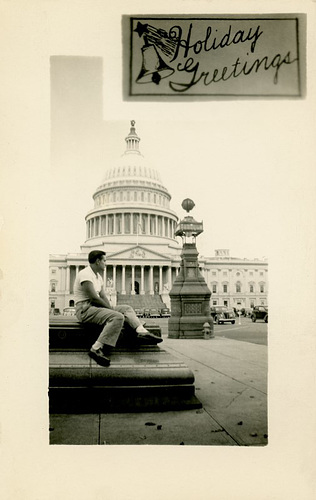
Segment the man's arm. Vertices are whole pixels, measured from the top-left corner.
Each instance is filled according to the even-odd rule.
[[[92,282],[88,281],[85,281],[81,283],[81,285],[83,290],[89,298],[93,304],[99,307],[103,307],[105,308],[112,309],[112,308],[108,300],[105,295],[104,290],[101,290],[100,295],[100,297],[96,292]]]
[[[103,301],[107,304],[109,305],[105,306],[110,309],[112,309],[112,307],[109,301],[106,296],[104,289],[102,287],[102,290],[100,292],[100,296]]]

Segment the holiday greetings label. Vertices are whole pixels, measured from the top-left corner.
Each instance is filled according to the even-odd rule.
[[[304,95],[305,77],[305,41],[306,19],[304,14],[237,16],[198,16],[194,17],[178,16],[123,17],[123,42],[125,46],[125,58],[124,85],[126,97],[149,96],[246,96],[262,97],[267,96],[300,97]]]

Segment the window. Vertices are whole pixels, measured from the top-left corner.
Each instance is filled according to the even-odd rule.
[[[116,230],[117,234],[121,234],[122,232],[122,214],[117,214],[116,217]]]
[[[113,234],[114,232],[114,219],[113,214],[108,216],[108,234]]]
[[[240,283],[236,283],[236,293],[241,293],[241,284]]]
[[[124,221],[125,229],[125,233],[128,234],[131,232],[131,217],[129,213],[125,213],[127,214],[124,214]]]
[[[162,218],[160,217],[158,217],[158,235],[161,236],[162,236]]]
[[[52,283],[51,284],[51,292],[56,292],[56,283],[54,282]]]
[[[223,273],[224,274],[222,275],[227,277],[227,271],[224,271]]]
[[[217,305],[217,300],[213,300],[213,305]]]
[[[227,293],[228,289],[228,288],[227,284],[224,284],[223,287],[223,293]]]
[[[144,202],[144,192],[141,192],[141,201]]]
[[[224,306],[228,307],[226,306],[228,306],[228,301],[226,300],[224,300]]]
[[[240,272],[238,272],[237,271],[236,276],[240,276]]]
[[[139,219],[138,218],[138,214],[133,214],[133,234],[137,234],[138,232],[138,223]]]
[[[249,274],[251,276],[253,276],[253,272],[251,270]]]
[[[212,287],[212,291],[213,293],[217,293],[217,288],[216,284],[213,284]]]
[[[252,285],[250,285],[250,293],[253,293],[254,291],[254,286]]]
[[[134,194],[134,201],[137,201],[137,191],[135,191]]]
[[[141,233],[146,234],[146,217],[143,213],[141,216]]]
[[[213,271],[212,274],[212,276],[216,276],[216,271]]]
[[[260,293],[264,293],[264,286],[262,283],[260,286]]]
[[[155,217],[154,215],[150,215],[150,234],[153,235],[155,234]]]

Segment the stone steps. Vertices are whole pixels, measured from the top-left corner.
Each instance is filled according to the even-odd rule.
[[[166,306],[159,295],[125,295],[117,294],[117,305],[125,304],[129,305],[134,308],[155,308],[159,310]]]

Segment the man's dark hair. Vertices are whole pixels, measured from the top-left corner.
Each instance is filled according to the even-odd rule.
[[[97,259],[101,259],[103,255],[104,257],[106,254],[104,251],[100,250],[94,250],[90,252],[88,256],[88,260],[90,264],[95,263]]]

